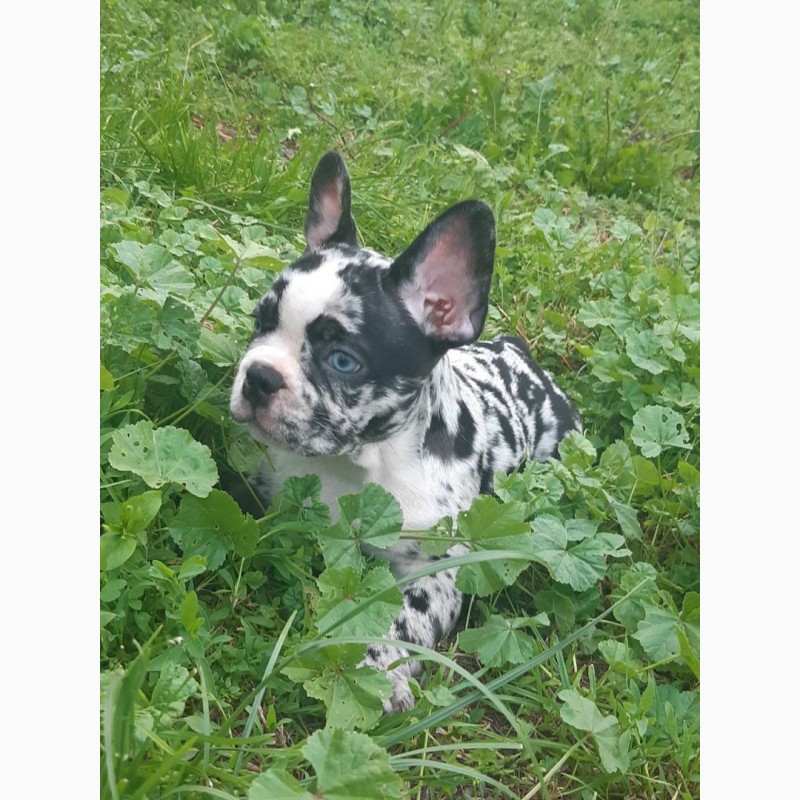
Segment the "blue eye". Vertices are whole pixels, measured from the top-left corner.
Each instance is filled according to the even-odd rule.
[[[342,350],[333,350],[327,358],[327,363],[337,371],[346,374],[352,374],[358,371],[361,367],[360,362],[348,353]]]

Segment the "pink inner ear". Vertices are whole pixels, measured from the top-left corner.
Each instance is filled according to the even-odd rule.
[[[337,180],[323,188],[318,200],[317,210],[319,217],[317,224],[308,231],[307,242],[311,249],[315,249],[330,238],[336,231],[340,223],[342,214],[341,193],[341,183]]]
[[[441,234],[425,254],[423,260],[417,265],[414,282],[421,293],[421,317],[418,321],[426,334],[441,339],[463,340],[474,339],[476,332],[470,318],[470,314],[477,304],[477,299],[470,253],[463,245],[459,232],[459,226],[454,226],[456,230],[449,230]]]

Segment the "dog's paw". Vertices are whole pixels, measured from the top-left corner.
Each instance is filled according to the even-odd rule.
[[[389,714],[398,713],[411,709],[415,704],[415,700],[408,681],[408,676],[396,669],[386,673],[392,684],[392,694],[389,699],[383,701],[383,706],[385,713]]]

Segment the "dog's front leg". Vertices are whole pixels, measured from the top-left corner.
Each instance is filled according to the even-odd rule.
[[[390,628],[387,638],[432,648],[453,629],[460,613],[463,595],[455,586],[456,568],[450,568],[426,577],[419,578],[406,585],[403,590],[403,609]],[[392,682],[393,692],[389,700],[384,701],[384,708],[387,713],[397,712],[409,709],[415,704],[408,682],[409,677],[418,677],[422,671],[422,664],[416,660],[407,661],[388,671],[392,663],[409,656],[409,650],[383,644],[374,644],[369,646],[362,665],[385,671]]]

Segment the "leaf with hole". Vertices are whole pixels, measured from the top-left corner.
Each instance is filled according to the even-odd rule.
[[[147,420],[115,430],[112,436],[113,443],[109,456],[109,462],[112,467],[140,475],[149,486],[157,489],[170,482],[179,484],[198,497],[206,497],[219,479],[217,469],[208,447],[196,441],[187,430],[170,426],[155,428]]]
[[[634,413],[631,437],[634,443],[639,446],[643,455],[647,458],[657,457],[665,447],[678,447],[684,449],[690,449],[689,435],[683,418],[678,412],[660,405],[649,405]]]

